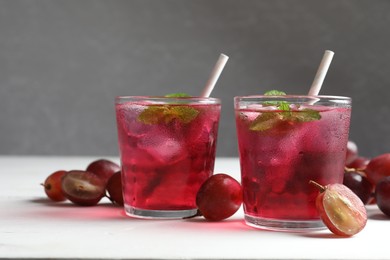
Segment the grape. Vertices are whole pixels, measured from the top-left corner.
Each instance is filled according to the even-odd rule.
[[[374,190],[374,186],[363,173],[360,173],[356,171],[351,170],[346,172],[345,171],[343,184],[349,188],[362,200],[363,204],[368,204],[372,197],[373,192]]]
[[[226,174],[220,173],[213,175],[209,178],[203,183],[198,191],[196,198],[196,204],[201,214],[207,219],[213,221],[217,221],[225,219],[231,216],[238,210],[242,203],[242,190],[241,186],[235,179],[230,176]]]
[[[371,159],[365,158],[367,157],[358,156],[357,158],[350,163],[345,165],[349,168],[353,168],[363,170],[365,169],[370,160]]]
[[[123,206],[124,204],[122,190],[121,171],[114,173],[110,178],[107,183],[106,188],[107,191],[109,196],[108,196],[110,200],[114,203],[119,204],[117,205]]]
[[[389,176],[382,179],[377,183],[375,192],[375,196],[376,202],[379,208],[382,212],[388,216],[390,216],[390,176]]]
[[[313,181],[309,181],[320,189],[320,193],[316,199],[316,207],[325,225],[335,234],[341,236],[353,236],[362,230],[365,226],[367,222],[367,213],[364,205],[357,195],[345,185],[336,183],[323,186]]]
[[[62,189],[66,198],[78,205],[85,206],[92,206],[97,204],[105,194],[105,184],[98,176],[93,173],[85,171],[77,170],[73,170],[66,173],[62,179]]]
[[[100,159],[94,161],[90,163],[86,169],[86,171],[91,172],[95,174],[102,179],[104,183],[107,183],[108,179],[116,172],[120,171],[120,166],[117,164],[109,160],[104,159]]]
[[[45,192],[48,197],[49,198],[54,201],[65,201],[66,199],[62,191],[61,184],[61,180],[64,175],[67,172],[63,170],[59,170],[59,171],[54,172],[48,176],[43,184]]]
[[[358,148],[355,142],[349,140],[347,144],[346,160],[345,164],[347,165],[351,163],[353,161],[358,157]]]
[[[390,176],[390,153],[386,153],[378,156],[374,158],[372,158],[366,167],[365,171],[370,181],[375,185],[383,178],[387,176]]]

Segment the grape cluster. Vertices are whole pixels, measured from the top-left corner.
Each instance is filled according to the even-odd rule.
[[[357,145],[353,141],[349,141],[347,148],[346,166],[345,171],[343,184],[348,187],[361,199],[364,204],[376,204],[381,211],[388,216],[390,216],[390,153],[385,153],[370,159],[359,155]]]
[[[120,166],[113,162],[105,159],[100,159],[90,163],[85,170],[73,170],[69,171],[61,170],[54,172],[48,176],[43,184],[46,195],[53,201],[63,201],[68,200],[77,205],[84,206],[95,206],[105,196],[110,199],[113,203],[122,206],[124,205],[122,190],[122,184]],[[240,183],[230,176],[226,174],[219,173],[211,176],[201,186],[197,194],[196,201],[198,208],[197,216],[201,214],[206,220],[219,221],[230,217],[239,209],[242,203],[242,189]]]
[[[47,177],[43,184],[46,195],[53,201],[64,201],[68,199],[75,204],[82,206],[92,206],[98,204],[101,199],[106,196],[108,198],[115,204],[123,206],[122,188],[120,166],[112,161],[104,159],[99,159],[90,163],[85,170],[61,170],[54,172]]]

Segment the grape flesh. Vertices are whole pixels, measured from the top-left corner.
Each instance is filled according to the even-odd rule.
[[[322,186],[312,181],[310,182],[314,184],[320,189],[320,193],[317,197],[316,204],[317,209],[325,225],[335,234],[341,236],[353,236],[362,230],[365,226],[367,222],[367,213],[363,203],[355,193],[343,184],[331,184],[326,186]]]
[[[345,172],[344,177],[343,184],[353,191],[358,197],[362,200],[363,204],[368,204],[372,197],[374,189],[374,185],[368,180],[368,178],[361,173],[354,171],[349,171]]]
[[[67,172],[63,170],[59,170],[59,171],[54,172],[47,177],[45,181],[42,185],[44,186],[44,190],[48,198],[54,201],[65,201],[66,199],[62,191],[61,182],[62,178],[66,173]]]
[[[87,166],[86,171],[91,172],[95,174],[102,179],[104,183],[107,183],[108,179],[116,172],[120,171],[120,166],[117,164],[109,160],[105,159],[99,159],[92,162]]]
[[[85,171],[77,170],[73,170],[66,173],[62,179],[61,186],[65,196],[67,198],[74,203],[78,205],[85,206],[92,206],[97,204],[105,194],[105,184],[98,176],[93,173]]]
[[[118,205],[123,206],[124,204],[122,189],[121,173],[120,171],[113,174],[108,181],[106,187],[106,191],[107,189],[109,199],[114,203]]]
[[[382,179],[377,183],[375,193],[375,198],[379,209],[385,214],[390,217],[390,176],[389,176]]]
[[[366,167],[365,171],[367,175],[367,176],[374,185],[376,185],[381,179],[385,177],[390,176],[390,153],[386,153],[373,158],[372,158]]]
[[[226,174],[220,173],[211,176],[202,184],[197,194],[196,198],[196,202],[198,209],[203,216],[207,219],[213,221],[219,221],[227,218],[233,215],[240,207],[242,203],[242,189],[240,184],[233,178]]]

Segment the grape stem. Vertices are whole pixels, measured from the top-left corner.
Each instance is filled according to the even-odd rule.
[[[326,189],[325,187],[312,180],[311,181],[310,179],[309,184],[313,184],[315,186],[319,189],[320,193],[323,193]]]
[[[367,177],[367,175],[364,170],[365,169],[357,168],[353,168],[345,167],[344,170],[345,173],[354,172],[355,172],[365,177]]]

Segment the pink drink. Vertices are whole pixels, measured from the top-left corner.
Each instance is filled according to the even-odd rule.
[[[190,98],[169,98],[129,97],[127,98],[117,98],[116,108],[119,144],[121,159],[125,209],[129,215],[148,218],[177,218],[189,216],[196,213],[195,197],[200,186],[213,172],[216,149],[217,134],[220,111],[220,104],[218,99]]]
[[[293,229],[320,228],[322,224],[315,206],[315,200],[319,190],[308,183],[311,179],[324,185],[332,183],[342,183],[348,137],[351,110],[350,105],[330,103],[326,100],[314,105],[308,105],[308,99],[301,100],[290,98],[291,111],[297,112],[292,119],[280,120],[283,111],[273,106],[254,106],[250,105],[240,106],[236,102],[236,120],[239,148],[242,183],[244,194],[244,208],[246,220],[249,225],[258,226],[268,229],[284,230]],[[320,118],[308,121],[298,121],[306,111],[302,112],[307,107],[316,113]],[[265,126],[261,125],[254,130],[254,122],[259,115],[268,120]],[[278,114],[277,118],[269,114]],[[338,101],[335,96],[333,102]]]

